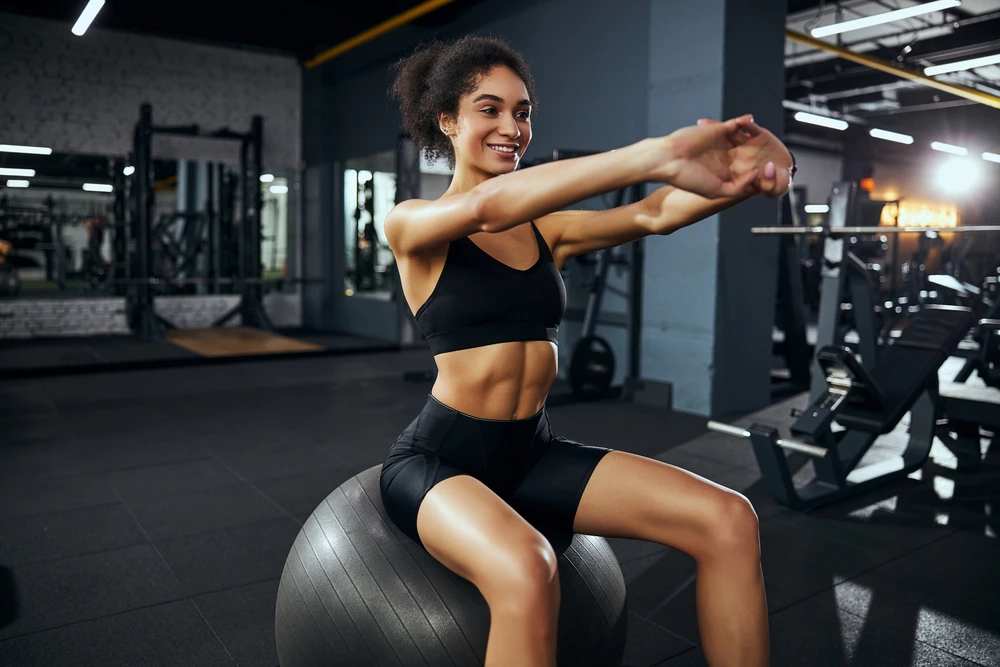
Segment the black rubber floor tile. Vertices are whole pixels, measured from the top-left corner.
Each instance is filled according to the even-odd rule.
[[[280,576],[292,544],[301,526],[292,518],[265,521],[250,525],[155,542],[164,559],[170,566],[187,594],[192,595],[217,591],[251,583],[269,580]]]
[[[205,490],[153,498],[135,499],[129,506],[150,539],[161,540],[245,525],[289,515],[248,485],[237,483]]]
[[[145,499],[188,493],[232,485],[241,481],[226,468],[211,458],[149,466],[132,469],[116,471],[108,474],[109,481],[127,504],[131,505]]]
[[[249,453],[216,455],[217,460],[243,482],[253,483],[333,469],[344,463],[337,457],[308,446],[286,446],[278,449]]]
[[[203,448],[180,442],[154,442],[142,437],[119,437],[115,439],[110,437],[80,440],[67,443],[49,456],[50,460],[39,464],[37,477],[63,477],[110,472],[196,460],[208,456]]]
[[[0,641],[0,665],[22,667],[51,667],[55,666],[92,667],[126,666],[131,667],[231,667],[233,662],[191,602],[184,600],[155,606],[61,627],[5,641]]]
[[[1000,544],[998,540],[967,533],[957,533],[886,564],[873,571],[837,587],[837,602],[844,609],[856,615],[887,626],[902,626],[920,641],[983,665],[1000,665],[1000,615],[997,604],[997,593],[1000,589],[1000,572],[996,566],[1000,561]]]
[[[13,573],[20,611],[18,618],[10,625],[0,630],[0,639],[7,638],[179,599],[183,595],[176,581],[151,545],[139,545],[111,551],[14,568]]]
[[[759,470],[758,465],[752,448],[747,440],[715,432],[709,432],[679,446],[677,450],[697,456],[739,467]]]
[[[240,667],[271,667],[278,664],[278,659],[275,640],[275,610],[279,578],[270,581],[238,587],[223,591],[198,596],[192,599]]]
[[[694,647],[692,643],[657,625],[648,621],[633,613],[629,613],[628,622],[628,632],[623,663],[623,667],[649,667],[664,660],[682,653]]]
[[[0,479],[0,517],[12,518],[64,511],[120,502],[119,498],[105,476],[97,475],[37,480],[30,478],[11,479],[3,475]]]
[[[311,473],[258,482],[254,486],[288,512],[294,515],[301,514],[311,514],[328,495],[357,472],[350,468],[337,467]]]
[[[915,517],[900,504],[898,494],[888,494],[883,490],[815,511],[808,514],[786,510],[772,517],[777,523],[786,525],[793,529],[871,552],[887,560],[939,539],[952,532],[952,528],[934,522],[933,518]]]
[[[10,568],[42,561],[69,557],[146,543],[146,538],[128,510],[120,503],[111,504],[63,512],[12,519],[0,519],[0,562]]]
[[[678,655],[657,663],[651,667],[706,667],[708,663],[705,658],[701,647],[696,647]],[[777,664],[772,662],[776,666]]]
[[[623,566],[623,575],[627,574],[627,598],[630,612],[638,615],[694,644],[700,642],[695,611],[695,567],[694,560],[682,553],[672,549],[661,553],[633,560]]]
[[[840,582],[876,567],[885,560],[877,554],[780,524],[767,519],[760,524],[761,559],[765,582],[777,584],[791,594],[802,598],[830,588]]]
[[[670,548],[654,542],[619,538],[608,538],[608,542],[610,543],[618,561],[622,565],[632,560],[649,556],[660,554]]]
[[[772,616],[770,620],[771,660],[774,665],[803,665],[835,666],[850,665],[974,665],[957,656],[928,645],[918,640],[911,627],[884,624],[879,619],[859,617],[838,607],[839,594],[829,591],[817,595]]]

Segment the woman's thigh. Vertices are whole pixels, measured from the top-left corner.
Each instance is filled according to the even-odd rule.
[[[581,497],[574,521],[574,531],[587,534],[647,540],[661,543],[681,550],[696,558],[709,557],[731,548],[742,548],[757,545],[757,517],[751,505],[744,496],[712,481],[661,461],[621,451],[614,451],[602,459],[593,472]]]
[[[429,490],[420,505],[417,516],[417,530],[422,545],[433,557],[457,574],[475,584],[488,602],[506,595],[534,591],[557,580],[558,565],[556,556],[547,539],[523,517],[481,481],[468,475],[457,475],[439,482]]]

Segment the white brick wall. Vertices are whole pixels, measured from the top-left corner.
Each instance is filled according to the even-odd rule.
[[[129,333],[125,315],[125,298],[83,298],[77,299],[23,299],[0,301],[0,338],[64,337]],[[239,295],[211,295],[207,296],[160,296],[155,301],[157,313],[180,328],[196,328],[207,327],[235,306],[239,299]],[[264,297],[265,310],[277,327],[296,327],[301,325],[301,303],[297,294],[272,293]],[[237,314],[227,324],[232,327],[241,324],[241,319]]]
[[[264,116],[264,164],[267,169],[298,168],[301,154],[301,70],[294,58],[91,28],[83,38],[72,35],[69,24],[0,12],[0,143],[50,146],[54,151],[125,156],[129,151],[141,103],[152,104],[154,125],[200,125],[205,131],[226,127],[238,131],[248,131],[253,114]],[[239,142],[154,135],[155,156],[238,162]]]

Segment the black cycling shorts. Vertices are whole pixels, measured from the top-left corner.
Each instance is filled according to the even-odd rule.
[[[517,420],[495,420],[481,419],[456,411],[430,395],[424,408],[392,445],[382,467],[380,482],[381,496],[388,516],[401,530],[421,545],[416,526],[418,508],[427,492],[438,482],[457,475],[469,475],[481,481],[533,525],[571,532],[577,508],[588,480],[599,461],[610,449],[586,445],[553,435],[545,408],[533,417]]]

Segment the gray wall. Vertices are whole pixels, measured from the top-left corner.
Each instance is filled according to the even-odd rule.
[[[266,168],[298,168],[301,158],[301,70],[293,57],[218,47],[91,28],[82,38],[71,35],[70,24],[9,14],[0,14],[0,126],[4,143],[49,146],[55,151],[107,155],[127,155],[141,103],[152,103],[155,125],[182,125],[196,123],[206,130],[228,127],[237,131],[248,131],[252,114],[263,115],[265,132],[264,159]],[[237,162],[239,142],[158,136],[153,143],[156,156]]]
[[[527,57],[536,81],[540,105],[533,123],[534,134],[527,159],[549,154],[553,148],[607,150],[694,123],[701,116],[721,117],[750,111],[765,125],[781,133],[782,62],[784,2],[770,0],[763,11],[731,1],[634,0],[620,4],[596,0],[550,0],[505,4],[506,17],[499,18],[479,5],[438,36],[446,39],[468,33],[502,36]],[[757,243],[748,235],[751,224],[770,224],[778,213],[775,201],[750,202],[669,237],[647,238],[642,345],[642,376],[674,383],[677,408],[706,415],[757,407],[769,401],[770,336],[774,296],[776,244]],[[306,73],[306,159],[329,163],[393,148],[399,130],[397,111],[385,94],[390,81],[389,64],[431,34],[412,27],[375,47],[364,48],[325,72]],[[336,211],[320,211],[306,223],[310,231],[343,224]],[[578,328],[569,323],[562,328],[562,368],[566,365]],[[612,341],[621,369],[627,359],[622,333],[598,329]],[[614,298],[604,308],[617,311]],[[332,312],[332,321],[349,314]]]

